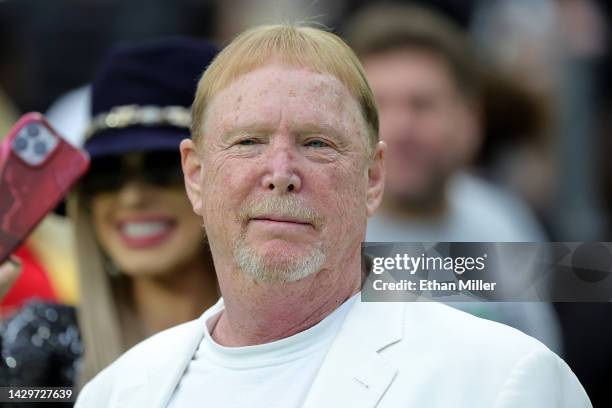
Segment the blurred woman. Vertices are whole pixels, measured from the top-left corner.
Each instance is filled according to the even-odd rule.
[[[184,190],[178,147],[180,140],[189,136],[190,108],[198,79],[217,51],[212,45],[196,40],[174,38],[137,46],[115,49],[104,61],[94,81],[92,91],[92,122],[87,134],[85,147],[92,159],[90,171],[80,182],[68,203],[68,211],[75,224],[80,288],[80,303],[77,311],[67,306],[39,303],[29,305],[3,324],[0,334],[2,343],[0,373],[0,384],[26,386],[74,386],[88,380],[131,346],[156,332],[195,318],[218,299],[218,291],[214,268],[201,223],[193,212]]]

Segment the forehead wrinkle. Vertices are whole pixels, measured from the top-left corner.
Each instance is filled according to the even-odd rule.
[[[263,72],[263,77],[253,84],[250,76],[260,70],[258,69],[242,75],[213,98],[209,107],[209,122],[217,122],[215,128],[225,139],[241,132],[273,133],[282,126],[281,122],[286,118],[292,118],[295,132],[307,134],[322,130],[326,133],[338,135],[343,132],[348,138],[353,132],[352,126],[362,124],[360,118],[355,118],[355,114],[362,115],[358,103],[348,89],[336,78],[328,74],[322,74],[305,69],[310,75],[306,78],[298,76],[303,69],[297,68],[288,73],[288,77],[281,77],[281,84],[276,72]],[[271,102],[269,107],[262,103],[267,96],[283,101],[279,107]],[[310,106],[310,110],[301,110],[303,105]],[[275,68],[269,65],[259,69]],[[363,129],[355,129],[361,134]],[[245,109],[251,105],[253,109]],[[302,106],[296,106],[297,101]]]

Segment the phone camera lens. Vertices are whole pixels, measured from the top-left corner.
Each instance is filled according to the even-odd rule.
[[[24,138],[17,138],[14,143],[14,147],[17,151],[22,152],[27,149],[28,143]]]
[[[39,135],[40,131],[36,125],[29,125],[27,129],[27,133],[29,137],[35,137]]]
[[[34,146],[34,152],[37,154],[41,155],[46,153],[47,151],[47,147],[46,143],[42,142],[37,142]]]

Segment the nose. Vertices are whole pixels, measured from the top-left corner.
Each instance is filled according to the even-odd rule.
[[[282,140],[275,140],[271,143],[267,157],[266,172],[262,179],[262,187],[279,194],[294,193],[300,191],[302,182],[301,177],[297,168],[297,155],[291,138],[282,138]]]
[[[118,192],[118,200],[121,206],[131,208],[143,206],[146,202],[146,193],[147,187],[145,183],[141,180],[137,178],[132,178],[124,183]]]

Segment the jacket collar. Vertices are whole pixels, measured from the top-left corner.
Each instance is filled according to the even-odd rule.
[[[404,308],[392,303],[368,303],[356,301],[328,352],[302,407],[311,408],[326,406],[349,406],[353,408],[367,408],[376,406],[378,402],[391,384],[397,372],[397,368],[380,356],[380,351],[402,340],[404,332]]]

